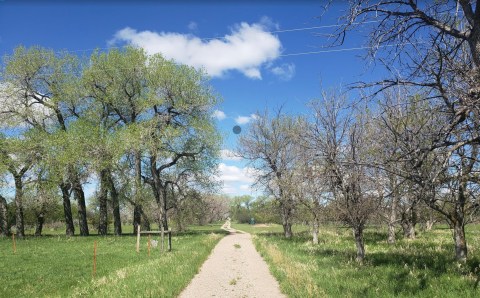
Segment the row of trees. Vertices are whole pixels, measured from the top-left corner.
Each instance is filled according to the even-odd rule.
[[[448,223],[453,231],[456,259],[464,262],[467,257],[465,226],[479,211],[479,191],[480,99],[478,86],[480,82],[480,7],[476,1],[402,1],[352,1],[336,35],[336,44],[342,44],[352,28],[364,26],[363,30],[370,30],[370,59],[383,64],[391,73],[382,81],[354,83],[351,88],[361,91],[361,100],[348,99],[339,92],[324,93],[321,99],[310,103],[310,115],[306,117],[286,116],[279,111],[274,116],[265,113],[254,122],[248,132],[240,140],[238,154],[250,161],[258,169],[257,183],[276,199],[281,208],[282,221],[286,237],[291,237],[291,219],[299,202],[307,203],[314,219],[313,230],[318,230],[318,220],[325,209],[335,210],[336,216],[352,228],[357,248],[357,260],[364,259],[363,229],[371,216],[380,214],[389,225],[389,243],[395,240],[395,225],[401,222],[407,234],[413,237],[419,207],[428,206],[433,212],[431,218],[439,216]]]
[[[26,191],[38,202],[38,222],[42,223],[52,199],[62,201],[67,236],[76,233],[71,204],[72,195],[77,204],[80,235],[89,235],[85,197],[85,185],[91,181],[98,185],[95,196],[98,212],[98,231],[101,236],[107,233],[109,204],[116,236],[122,234],[121,206],[132,205],[134,230],[142,224],[149,229],[148,210],[143,209],[155,203],[155,218],[162,230],[168,228],[167,211],[172,210],[179,212],[183,201],[200,199],[216,187],[211,177],[215,174],[219,145],[221,140],[211,116],[218,99],[207,83],[205,74],[192,68],[166,60],[160,55],[148,56],[142,49],[128,48],[106,52],[95,52],[89,57],[82,58],[66,53],[58,53],[38,47],[28,48],[18,47],[11,56],[5,56],[0,85],[0,123],[4,130],[0,137],[0,173],[4,178],[2,188],[9,189],[13,180],[15,191],[16,234],[20,237],[24,236],[23,198]],[[4,214],[7,205],[4,197],[0,199],[0,234],[10,233]]]

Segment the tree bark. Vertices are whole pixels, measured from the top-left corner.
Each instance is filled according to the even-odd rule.
[[[140,193],[141,181],[141,156],[139,151],[136,151],[134,155],[135,163],[135,186],[134,203],[133,225],[133,235],[134,233],[135,235],[139,225],[141,225],[142,213],[142,207],[140,201],[140,197],[141,191]],[[144,217],[144,221],[146,220]],[[148,223],[148,218],[147,221]]]
[[[44,213],[43,211],[36,214],[37,221],[36,222],[35,236],[41,236],[42,234],[43,227],[44,221]]]
[[[18,238],[22,239],[25,237],[24,224],[23,202],[23,182],[21,176],[14,176],[15,188],[15,194],[16,216],[16,234]]]
[[[282,216],[282,224],[284,232],[284,237],[288,239],[289,239],[293,236],[292,229],[291,216],[292,218],[292,210],[290,202],[286,201],[283,198],[283,191],[280,191],[280,197],[282,200],[280,206],[281,204]]]
[[[82,185],[79,179],[77,171],[72,174],[72,186],[74,198],[77,202],[78,206],[79,226],[80,230],[80,236],[89,236],[89,231],[87,217],[86,209],[85,196]]]
[[[362,263],[365,257],[365,251],[363,239],[363,227],[361,226],[357,226],[353,228],[353,232],[355,240],[357,251],[356,261]]]
[[[62,194],[64,213],[65,222],[66,226],[66,236],[73,236],[75,231],[74,223],[73,221],[71,207],[70,199],[69,186],[64,184],[59,185],[59,186],[61,190]]]
[[[390,210],[388,226],[388,238],[387,242],[390,244],[394,244],[396,240],[395,227],[397,219],[397,209],[398,197],[395,192],[395,189],[392,194],[392,202]]]
[[[455,244],[455,256],[457,261],[462,262],[466,262],[467,256],[467,246],[464,228],[464,225],[463,220],[456,220],[454,223],[454,231],[453,236]]]
[[[7,208],[7,204],[6,199],[2,196],[0,194],[0,237],[7,236],[11,235],[10,234],[10,232],[8,228],[8,224],[7,215],[8,217]]]
[[[113,208],[114,230],[114,234],[117,236],[123,235],[122,234],[121,218],[120,213],[119,196],[114,183],[112,175],[110,171],[108,171],[107,176],[112,204]]]
[[[315,217],[313,221],[312,232],[312,241],[314,245],[317,245],[319,242],[318,236],[319,230],[319,223],[317,218]]]
[[[105,170],[101,170],[99,175],[100,179],[100,189],[98,198],[99,208],[99,217],[98,234],[103,236],[107,235],[108,224],[107,211],[108,211],[107,206],[108,186],[107,171]]]

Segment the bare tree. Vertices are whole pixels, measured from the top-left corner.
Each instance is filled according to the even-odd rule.
[[[278,109],[272,117],[266,112],[256,117],[245,134],[240,137],[237,151],[238,155],[247,160],[255,170],[256,184],[263,188],[278,201],[280,206],[284,235],[287,239],[292,237],[292,223],[295,207],[293,177],[296,164],[295,136],[296,134],[296,120],[292,117],[282,114],[282,110]]]
[[[475,173],[478,161],[478,152],[477,147],[480,142],[480,136],[478,132],[480,105],[479,87],[480,71],[480,8],[478,1],[459,0],[455,1],[423,1],[405,0],[393,1],[385,0],[369,1],[351,1],[349,12],[342,18],[345,22],[340,30],[337,41],[342,42],[350,28],[368,21],[372,24],[369,39],[372,57],[383,63],[391,72],[391,77],[379,82],[360,82],[357,87],[377,86],[375,94],[393,86],[411,86],[421,90],[421,99],[430,102],[433,106],[432,112],[442,114],[442,121],[438,130],[429,136],[429,146],[417,147],[417,151],[410,152],[411,179],[422,189],[423,194],[428,194],[427,205],[443,214],[454,230],[455,254],[458,261],[466,261],[467,249],[464,231],[466,205],[470,205],[469,186],[476,183]],[[435,195],[435,184],[444,184],[439,173],[446,173],[451,195],[447,202]],[[444,158],[436,163],[442,166],[439,170],[428,173],[424,164],[440,158]]]
[[[323,174],[327,179],[330,190],[331,203],[335,208],[339,218],[352,228],[357,250],[357,261],[362,262],[365,256],[363,233],[366,223],[373,212],[377,207],[381,196],[375,183],[377,174],[374,168],[366,167],[368,156],[367,123],[361,114],[354,115],[352,110],[346,108],[346,98],[335,94],[323,93],[323,98],[312,103],[313,122],[309,130],[309,138],[317,152],[316,157],[320,163],[324,164]]]

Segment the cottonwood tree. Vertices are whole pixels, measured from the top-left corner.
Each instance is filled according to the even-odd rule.
[[[327,179],[330,193],[330,203],[334,208],[339,219],[343,221],[352,228],[357,250],[356,261],[363,262],[365,255],[365,250],[363,236],[364,229],[369,218],[378,206],[383,195],[379,191],[376,181],[379,173],[367,166],[369,158],[369,136],[367,132],[368,128],[364,115],[358,114],[354,115],[352,110],[346,108],[346,98],[335,94],[328,94],[324,92],[322,100],[313,101],[311,105],[313,121],[309,127],[307,136],[311,143],[310,147],[315,149],[317,162],[323,165],[321,175]]]
[[[256,170],[255,174],[256,184],[263,188],[276,199],[280,206],[284,235],[287,239],[292,237],[292,222],[296,203],[294,199],[295,180],[293,179],[294,171],[297,160],[295,139],[298,129],[298,121],[293,117],[283,114],[280,108],[271,117],[266,111],[254,119],[245,133],[239,138],[238,145],[237,154],[249,162],[250,165]]]
[[[2,72],[3,89],[1,98],[2,104],[0,113],[4,119],[8,118],[7,122],[13,122],[13,126],[25,126],[30,129],[34,129],[38,132],[51,137],[57,141],[54,151],[60,149],[64,146],[65,139],[63,139],[68,131],[70,123],[80,116],[81,112],[86,110],[77,88],[80,71],[78,58],[68,54],[57,54],[51,50],[47,50],[39,47],[33,47],[29,49],[17,47],[12,55],[5,57],[5,66]],[[58,184],[64,197],[64,207],[66,211],[67,225],[67,235],[73,235],[74,231],[70,216],[71,212],[69,199],[72,191],[78,206],[78,211],[80,230],[81,235],[89,235],[86,213],[85,198],[81,178],[81,169],[72,160],[65,164],[64,179]],[[56,153],[47,149],[43,154]]]
[[[15,215],[16,233],[19,238],[25,238],[24,217],[24,208],[23,204],[26,178],[28,172],[39,157],[35,145],[28,140],[14,139],[7,139],[2,135],[0,135],[0,163],[4,165],[13,179],[15,187]]]

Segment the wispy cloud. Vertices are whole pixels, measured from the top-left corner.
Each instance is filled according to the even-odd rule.
[[[295,73],[295,64],[291,63],[285,63],[280,66],[277,66],[270,69],[270,70],[274,75],[278,76],[281,80],[285,81],[289,81],[290,80],[294,77]]]
[[[226,118],[226,114],[222,111],[220,110],[216,110],[214,111],[212,116],[218,120],[224,120]]]
[[[222,149],[221,151],[220,149],[220,154],[222,159],[224,160],[231,161],[237,161],[242,160],[242,158],[238,156],[236,156],[234,152],[230,150],[226,149]]]
[[[116,32],[109,44],[115,44],[123,42],[144,48],[149,54],[160,53],[166,58],[198,68],[204,68],[211,77],[219,77],[232,70],[238,71],[250,79],[262,79],[261,70],[263,65],[273,61],[278,58],[281,52],[281,43],[278,37],[268,31],[268,25],[263,18],[259,23],[250,24],[245,22],[233,26],[231,32],[220,39],[202,39],[194,35],[171,32],[138,31],[132,28],[127,27]]]
[[[198,29],[198,24],[196,22],[192,21],[187,25],[189,26],[187,26],[189,30],[194,31]]]

